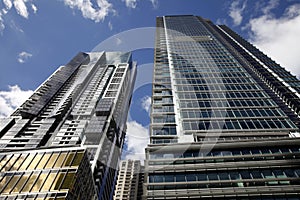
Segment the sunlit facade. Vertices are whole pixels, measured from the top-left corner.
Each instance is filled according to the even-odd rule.
[[[136,200],[141,199],[142,192],[143,174],[143,167],[140,160],[122,160],[120,163],[118,173],[118,179],[117,181],[116,188],[114,196],[114,200]]]
[[[153,81],[150,135],[150,143],[146,149],[144,199],[180,199],[184,198],[203,199],[300,199],[300,167],[299,163],[300,147],[299,129],[300,81],[249,43],[243,39],[227,27],[214,25],[211,21],[195,16],[187,15],[157,17],[157,25],[155,51],[155,60]]]
[[[57,70],[34,92],[32,96],[9,117],[4,119],[0,119],[1,176],[0,189],[0,199],[13,197],[19,199],[112,199],[117,176],[117,169],[125,137],[127,116],[136,75],[136,63],[131,61],[131,53],[113,52],[92,52],[90,53],[79,53],[68,63]]]
[[[10,199],[36,199],[40,200],[45,199],[49,200],[54,199],[64,200],[65,199],[95,199],[95,189],[87,153],[85,149],[74,147],[76,148],[49,149],[30,151],[24,151],[6,152],[0,153],[1,161],[1,180],[0,184],[1,190],[1,197],[4,199],[6,197]]]

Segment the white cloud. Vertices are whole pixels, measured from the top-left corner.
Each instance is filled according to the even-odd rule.
[[[149,113],[150,112],[151,104],[151,98],[152,97],[146,96],[142,98],[141,103],[142,104],[142,108]]]
[[[12,4],[11,0],[3,0],[3,2],[7,10],[10,10],[12,8]]]
[[[126,7],[134,9],[138,6],[137,5],[138,0],[122,0],[124,3],[125,1]],[[157,9],[158,7],[158,0],[149,0],[152,4],[153,8]]]
[[[17,60],[19,63],[25,63],[29,58],[33,56],[33,55],[27,52],[23,51],[24,52],[19,53]]]
[[[266,6],[262,5],[261,8],[262,6],[262,12],[265,14],[269,14],[271,10],[272,10],[278,6],[279,4],[279,0],[270,0],[269,3],[268,1]]]
[[[37,7],[32,3],[30,3],[34,0],[3,0],[4,8],[3,7],[0,11],[0,33],[2,34],[6,26],[4,25],[8,22],[5,22],[3,17],[13,8],[16,10],[17,14],[21,16],[26,19],[28,19],[29,15],[28,6],[31,6],[31,10],[35,13],[37,12]],[[11,28],[11,23],[10,26]]]
[[[0,33],[2,34],[4,29],[5,29],[4,21],[2,17],[2,13],[0,11]]]
[[[9,87],[9,91],[0,91],[0,117],[5,117],[9,115],[19,106],[28,98],[32,95],[33,91],[31,90],[25,90],[27,91],[21,90],[21,88],[17,85],[13,86],[7,86]]]
[[[31,4],[31,8],[36,15],[38,9],[37,8],[34,4]]]
[[[154,8],[157,9],[158,7],[158,0],[150,0]]]
[[[16,24],[14,20],[11,20],[10,25],[11,28],[22,33],[24,33],[24,30],[17,24]]]
[[[246,7],[247,0],[242,3],[242,1],[240,0],[235,0],[237,1],[233,1],[229,9],[229,15],[232,19],[235,26],[236,26],[240,25],[243,19],[242,13]]]
[[[224,25],[222,24],[227,25],[227,20],[222,18],[218,18],[216,22],[216,24],[221,25],[221,24]]]
[[[293,74],[299,76],[300,74],[300,58],[299,54],[300,34],[300,4],[294,4],[286,9],[283,15],[279,18],[275,18],[269,11],[265,14],[256,18],[251,19],[247,26],[251,32],[251,42],[281,65],[292,71]]]
[[[14,7],[19,15],[27,19],[28,19],[28,15],[29,15],[27,8],[25,4],[28,1],[26,0],[15,0],[13,1]]]
[[[96,3],[97,1],[96,5],[89,0],[64,0],[65,5],[69,6],[72,9],[76,9],[80,10],[84,18],[90,19],[96,22],[98,22],[103,21],[108,14],[111,13],[115,14],[117,12],[113,9],[113,5],[106,0],[97,0]]]
[[[127,143],[127,150],[125,158],[127,159],[138,160],[144,160],[145,158],[145,149],[147,145],[149,142],[149,137],[148,128],[144,127],[140,124],[135,121],[129,121],[131,122],[127,122],[127,131],[126,138],[125,142]]]
[[[126,6],[130,8],[134,8],[132,9],[136,8],[137,4],[137,0],[122,0],[125,1]]]

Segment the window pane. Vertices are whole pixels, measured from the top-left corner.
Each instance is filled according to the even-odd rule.
[[[65,173],[63,172],[59,172],[54,181],[52,185],[50,190],[52,191],[55,190],[59,190],[61,184],[65,175]]]
[[[14,187],[16,183],[20,177],[20,175],[14,175],[7,185],[6,186],[2,192],[2,193],[6,194],[4,193],[9,193],[13,188],[14,190]]]
[[[1,181],[0,184],[0,191],[2,191],[3,187],[5,187],[9,180],[10,180],[11,176],[7,175],[5,175]]]
[[[35,169],[36,165],[38,164],[41,159],[43,155],[44,154],[37,154],[33,160],[32,161],[28,168],[28,169],[33,170],[31,169]]]
[[[42,173],[38,178],[33,187],[31,190],[31,192],[38,192],[44,183],[48,174],[49,173]]]
[[[185,175],[177,174],[176,177],[176,182],[185,182]]]
[[[32,174],[29,179],[25,186],[22,190],[22,192],[29,192],[38,176],[38,174]]]
[[[61,189],[72,189],[74,183],[75,177],[74,179],[75,175],[75,172],[69,172],[66,176],[62,184]]]
[[[46,153],[46,155],[45,153],[43,157],[37,166],[36,169],[43,169],[43,168],[49,159],[51,155],[52,154]]]
[[[1,172],[6,171],[8,171],[13,165],[20,155],[18,154],[16,155],[15,155],[12,157],[10,159],[5,165],[4,168],[2,168]]]
[[[29,177],[29,175],[23,175],[20,179],[18,183],[14,188],[12,192],[16,193],[20,193],[23,186]]]
[[[47,179],[44,184],[42,188],[41,189],[42,193],[44,191],[46,192],[47,190],[48,192],[57,174],[55,173],[51,173],[47,178]]]
[[[52,168],[54,163],[55,163],[56,160],[58,156],[58,153],[53,153],[48,162],[49,163],[47,163],[45,168]]]
[[[186,177],[187,181],[196,181],[196,174],[187,174]]]
[[[75,155],[75,152],[70,152],[67,156],[67,157],[64,162],[62,166],[62,167],[69,166],[70,166],[71,163]]]
[[[62,164],[67,154],[68,153],[61,153],[58,158],[54,165],[54,167],[61,167]]]
[[[35,155],[31,154],[29,155],[28,155],[26,159],[22,164],[19,169],[21,172],[21,170],[25,170],[32,161],[32,159],[35,157],[33,156]]]

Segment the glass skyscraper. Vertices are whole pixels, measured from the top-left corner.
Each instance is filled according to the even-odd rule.
[[[35,91],[31,97],[10,116],[4,119],[0,119],[0,172],[0,199],[34,199],[38,200],[89,199],[112,199],[117,176],[117,169],[125,137],[127,116],[136,75],[136,63],[132,62],[131,53],[113,52],[93,52],[89,53],[79,53],[68,63],[57,70]]]
[[[196,16],[187,15],[183,16],[170,16],[158,17],[156,23],[157,28],[156,35],[150,134],[150,143],[146,149],[144,199],[294,199],[300,199],[300,144],[299,131],[300,81],[256,48],[227,27],[215,25],[209,20]]]

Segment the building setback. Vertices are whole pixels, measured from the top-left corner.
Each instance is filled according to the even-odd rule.
[[[299,131],[300,81],[248,42],[227,27],[215,25],[210,21],[197,16],[186,15],[157,17],[156,26],[155,60],[153,82],[150,134],[150,143],[146,149],[144,199],[240,199],[300,199],[300,144]]]
[[[4,119],[0,119],[0,171],[0,199],[61,199],[83,199],[112,199],[117,176],[117,169],[125,137],[127,116],[136,75],[136,63],[131,61],[131,53],[113,52],[93,52],[89,53],[78,53],[71,61],[54,72],[12,115]]]
[[[119,169],[118,179],[117,181],[116,188],[114,196],[114,200],[121,200],[125,199],[130,200],[136,200],[141,199],[143,182],[143,172],[144,174],[143,167],[140,161],[138,160],[124,160],[120,162]]]

